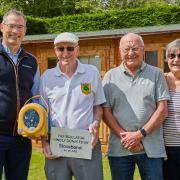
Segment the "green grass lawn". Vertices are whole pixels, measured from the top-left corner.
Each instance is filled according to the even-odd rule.
[[[46,180],[44,172],[44,156],[41,151],[40,149],[33,149],[33,151],[31,161],[30,167],[28,180]],[[111,176],[108,162],[107,157],[103,156],[103,160],[104,176],[104,180],[111,180]],[[139,175],[137,171],[137,168],[134,176],[134,180],[140,180]]]
[[[28,180],[46,180],[44,172],[44,155],[42,153],[41,149],[33,149],[31,161],[30,166]]]

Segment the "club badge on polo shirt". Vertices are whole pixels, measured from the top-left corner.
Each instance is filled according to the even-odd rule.
[[[82,83],[81,86],[82,93],[86,94],[87,95],[91,93],[91,84],[89,83]]]

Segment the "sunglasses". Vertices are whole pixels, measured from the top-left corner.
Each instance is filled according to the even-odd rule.
[[[169,54],[168,53],[168,58],[171,59],[173,59],[177,57],[178,58],[180,58],[180,54],[176,54],[173,53]]]
[[[75,51],[73,50],[78,46],[69,46],[67,47],[61,46],[57,47],[55,47],[57,51],[64,52],[65,49],[69,52]]]

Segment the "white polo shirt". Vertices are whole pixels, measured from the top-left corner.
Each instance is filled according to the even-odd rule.
[[[96,67],[91,65],[83,64],[78,61],[78,65],[75,74],[70,78],[68,77],[60,70],[58,62],[56,67],[51,69],[46,70],[42,76],[41,89],[41,93],[44,98],[49,106],[51,118],[51,126],[56,127],[61,127],[61,128],[65,127],[71,129],[88,129],[89,125],[93,122],[93,106],[101,104],[105,102],[105,98],[103,89],[99,73]]]

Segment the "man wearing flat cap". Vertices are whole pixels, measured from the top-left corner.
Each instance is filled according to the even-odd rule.
[[[103,180],[102,159],[99,140],[98,139],[100,122],[102,115],[102,111],[101,104],[105,102],[104,94],[99,73],[96,67],[91,65],[83,64],[77,59],[79,51],[79,47],[78,43],[79,39],[76,35],[65,31],[57,36],[54,41],[54,48],[58,61],[57,66],[54,68],[46,70],[42,76],[41,93],[49,106],[50,112],[50,126],[53,127],[72,129],[87,130],[91,133],[92,158],[90,160],[78,158],[62,157],[53,156],[49,142],[42,138],[42,145],[44,154],[46,159],[45,162],[45,171],[47,179],[53,179],[72,180],[73,175],[76,180]]]

